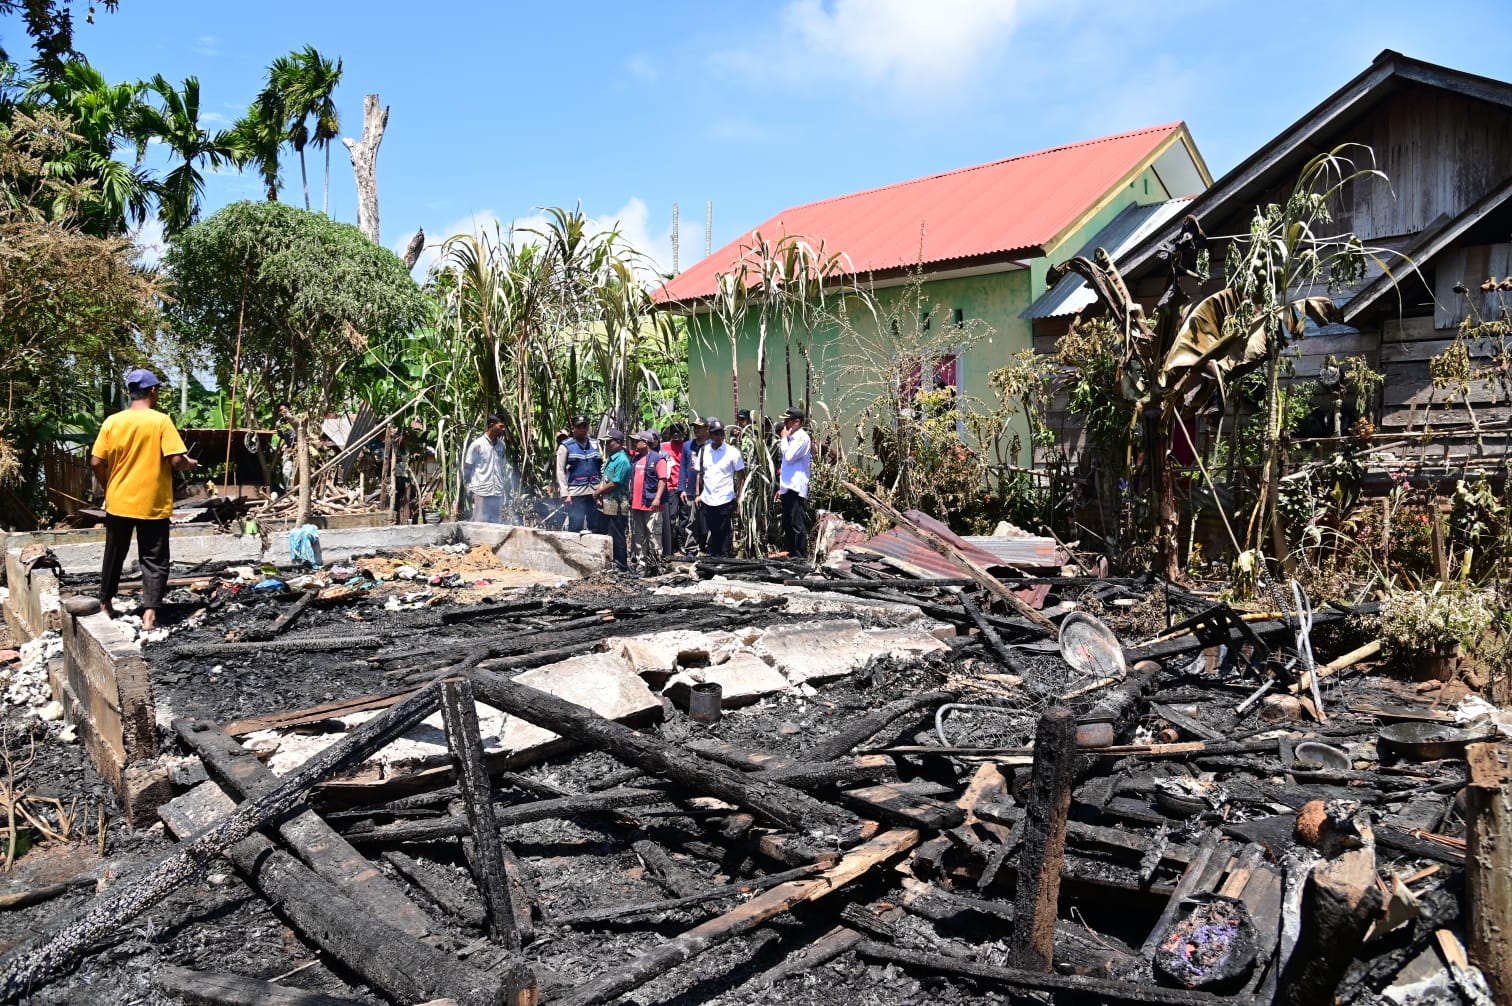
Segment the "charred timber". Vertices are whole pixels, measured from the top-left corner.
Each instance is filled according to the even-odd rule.
[[[8,960],[0,977],[0,1001],[10,1002],[30,993],[42,982],[73,964],[88,948],[199,875],[214,858],[305,799],[312,787],[341,769],[362,762],[432,713],[439,704],[439,689],[433,685],[419,691],[365,723],[339,741],[313,756],[266,794],[238,806],[235,811],[145,873],[123,881],[85,913],[37,945]]]
[[[605,751],[623,762],[747,809],[786,828],[803,832],[829,832],[859,828],[859,820],[848,811],[820,802],[792,787],[755,779],[607,719],[582,706],[488,672],[474,671],[468,673],[480,698],[502,711],[576,741]]]

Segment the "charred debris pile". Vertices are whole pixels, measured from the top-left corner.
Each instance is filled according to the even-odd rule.
[[[208,661],[275,660],[282,650],[306,670],[347,667],[343,696],[299,708],[219,707],[186,691],[169,742],[201,762],[205,778],[160,811],[178,845],[41,926],[47,931],[3,960],[3,1000],[17,1001],[87,963],[114,932],[224,861],[346,985],[343,999],[226,972],[188,954],[155,974],[158,989],[197,1002],[565,1003],[654,1002],[980,1002],[982,997],[1092,1003],[1489,1003],[1506,994],[1512,835],[1504,747],[1493,730],[1455,724],[1447,683],[1427,689],[1372,672],[1367,606],[1249,612],[1163,582],[986,569],[961,542],[909,522],[910,533],[960,574],[917,576],[863,545],[821,568],[786,560],[705,560],[654,582],[584,582],[429,608],[366,596],[279,593],[148,647],[154,666],[183,683]]]

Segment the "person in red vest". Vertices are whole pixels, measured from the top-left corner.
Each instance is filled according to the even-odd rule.
[[[634,435],[635,455],[632,464],[632,476],[630,489],[631,513],[629,561],[631,570],[641,570],[647,575],[655,575],[661,559],[660,524],[669,473],[667,459],[659,452],[660,438],[656,432],[648,429]]]

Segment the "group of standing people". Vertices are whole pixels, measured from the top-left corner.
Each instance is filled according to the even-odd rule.
[[[588,416],[576,416],[558,446],[555,461],[557,488],[566,511],[568,532],[603,532],[611,538],[615,563],[621,570],[655,573],[664,559],[675,554],[729,556],[734,554],[733,533],[735,510],[748,471],[740,447],[729,441],[724,423],[716,417],[693,417],[690,431],[677,422],[661,430],[646,429],[630,435],[613,428],[598,439],[590,435]],[[781,457],[781,475],[777,498],[781,505],[784,540],[790,555],[807,554],[807,500],[813,450],[801,408],[787,409],[776,445]],[[743,414],[741,429],[749,424],[749,413]]]
[[[718,417],[693,417],[690,431],[679,423],[626,435],[613,428],[601,440],[590,435],[588,416],[574,416],[568,433],[560,434],[554,469],[570,532],[604,532],[612,538],[615,564],[622,570],[655,572],[665,556],[733,556],[734,514],[747,472],[738,439],[751,425],[750,412],[741,409],[733,439]],[[90,464],[105,492],[106,540],[99,597],[105,611],[113,615],[112,603],[132,537],[136,537],[143,582],[143,628],[151,630],[168,581],[172,473],[197,468],[170,418],[156,409],[162,383],[152,371],[138,368],[125,376],[131,407],[106,419],[91,451]],[[789,555],[807,555],[807,504],[812,464],[812,442],[804,429],[805,413],[795,406],[784,413],[780,430],[769,431],[781,460],[777,500],[781,505],[781,528]],[[484,433],[469,445],[463,459],[463,475],[473,499],[475,520],[501,522],[514,478],[502,435],[507,425],[499,415],[489,415]],[[292,426],[286,407],[279,420]]]

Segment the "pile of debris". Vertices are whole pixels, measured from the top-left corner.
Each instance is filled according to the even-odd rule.
[[[859,541],[819,569],[791,560],[705,561],[656,581],[533,586],[457,604],[391,611],[368,590],[336,606],[280,591],[146,650],[157,678],[174,679],[172,734],[209,777],[162,808],[163,821],[182,843],[153,866],[116,882],[45,938],[6,957],[0,985],[8,1002],[45,986],[138,916],[227,859],[327,966],[300,976],[352,1001],[493,1003],[754,1002],[779,994],[809,1002],[973,1002],[1006,994],[1064,1001],[1174,1003],[1486,1002],[1505,994],[1512,837],[1504,749],[1495,724],[1461,726],[1445,707],[1453,695],[1366,673],[1357,621],[1374,609],[1292,605],[1252,614],[1170,584],[985,566],[962,540],[900,514],[899,524],[961,575]],[[221,969],[184,941],[166,948],[151,980],[172,994],[238,988],[217,1001],[299,1001],[297,990]],[[310,707],[268,713],[266,690],[305,669],[338,695]]]

